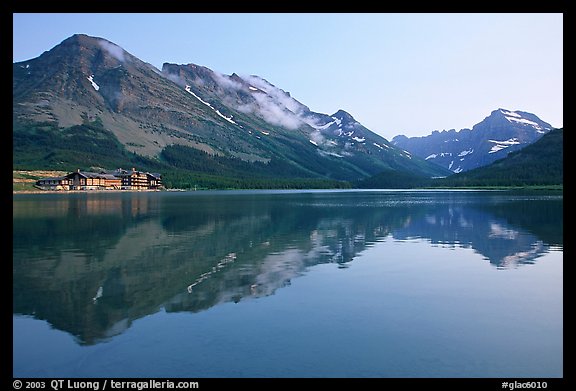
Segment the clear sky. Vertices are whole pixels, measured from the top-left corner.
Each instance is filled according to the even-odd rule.
[[[208,13],[186,14],[150,13],[132,14],[128,13],[108,14],[85,13],[41,14],[13,14],[13,62],[23,61],[39,56],[73,34],[81,33],[104,38],[115,43],[142,60],[160,68],[164,62],[202,65],[225,74],[258,75],[284,90],[314,111],[329,114],[341,109],[347,111],[366,127],[390,140],[394,135],[420,136],[429,134],[434,130],[470,128],[498,108],[531,112],[555,127],[563,127],[563,13],[433,13],[378,13],[374,14],[352,13]]]

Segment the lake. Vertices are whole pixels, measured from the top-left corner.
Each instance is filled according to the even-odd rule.
[[[373,377],[384,378],[489,377],[524,378],[563,377],[563,200],[562,193],[494,191],[219,191],[135,193],[17,194],[13,196],[13,377],[227,377]]]

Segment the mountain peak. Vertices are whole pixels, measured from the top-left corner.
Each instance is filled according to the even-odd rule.
[[[38,59],[49,59],[48,61],[56,63],[67,62],[86,62],[87,58],[89,62],[96,63],[104,63],[110,66],[115,66],[125,64],[128,59],[131,63],[136,60],[135,58],[119,46],[103,38],[90,36],[85,34],[74,34],[64,40],[59,44],[50,50],[43,53]]]
[[[75,34],[71,36],[62,41],[61,44],[67,45],[68,44],[85,44],[83,45],[89,44],[95,42],[95,40],[101,39],[103,38],[100,38],[89,36],[85,34]]]
[[[494,124],[496,121],[502,123],[509,123],[515,126],[527,127],[535,129],[538,133],[543,133],[553,128],[550,124],[543,121],[538,117],[531,113],[520,111],[514,111],[502,108],[499,108],[491,112],[490,116],[486,117],[484,121],[488,121]]]
[[[351,115],[347,112],[341,109],[335,113],[331,116],[337,118],[342,121],[347,122],[354,122],[356,121],[352,115]]]
[[[503,108],[499,108],[495,110],[493,110],[490,114],[490,116],[504,116],[504,117],[508,116],[517,117],[521,117],[520,113],[522,112],[516,111],[515,111]]]
[[[75,34],[63,40],[59,45],[55,47],[62,46],[80,46],[88,48],[99,48],[114,47],[118,50],[125,51],[117,45],[112,42],[100,37],[91,36],[84,34]]]
[[[495,161],[507,156],[510,152],[518,150],[536,141],[543,135],[552,129],[551,125],[543,121],[534,114],[518,110],[514,111],[498,107],[480,122],[473,126],[472,130],[468,129],[434,132],[428,136],[407,138],[395,136],[393,140],[394,145],[404,149],[415,155],[445,167],[456,173],[469,170],[490,164]]]

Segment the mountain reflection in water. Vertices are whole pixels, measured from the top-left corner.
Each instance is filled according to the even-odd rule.
[[[511,269],[533,263],[552,246],[563,247],[563,202],[561,196],[517,195],[495,192],[241,192],[70,194],[14,196],[13,205],[13,313],[46,320],[54,327],[72,333],[80,344],[93,344],[123,332],[137,319],[160,310],[198,312],[224,302],[233,302],[270,295],[316,264],[335,263],[344,268],[365,249],[385,240],[424,240],[435,246],[473,249],[498,269]]]

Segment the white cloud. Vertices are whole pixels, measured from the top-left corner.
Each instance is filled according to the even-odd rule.
[[[252,111],[254,112],[270,124],[283,126],[289,129],[296,129],[303,124],[298,116],[275,102],[268,95],[260,94],[254,94],[254,97],[257,102],[257,106]]]
[[[122,62],[125,62],[124,51],[122,48],[108,41],[102,40],[100,40],[99,43],[101,47],[105,50],[113,57]]]
[[[247,78],[242,77],[247,83],[258,88],[266,93],[255,93],[251,94],[255,102],[241,105],[231,99],[224,98],[225,103],[231,107],[243,113],[252,113],[257,115],[270,124],[284,127],[288,129],[298,129],[303,123],[299,116],[290,110],[290,107],[298,107],[293,103],[296,102],[280,90],[258,77],[251,76]],[[242,90],[247,87],[243,84],[231,79],[229,76],[214,72],[214,80],[224,89]]]
[[[173,73],[164,73],[165,77],[172,81],[178,85],[183,86],[185,85],[185,82],[180,75]]]
[[[326,141],[323,135],[318,131],[315,131],[310,134],[310,139],[315,142],[318,146],[323,145],[327,142]]]
[[[242,84],[237,82],[233,80],[228,76],[215,71],[213,72],[214,78],[214,80],[222,87],[226,89],[227,88],[233,88],[231,89],[239,90],[243,88]]]
[[[285,107],[289,110],[296,114],[302,114],[304,108],[301,104],[291,97],[284,91],[276,87],[269,83],[265,80],[257,76],[250,75],[241,77],[252,85],[267,93],[270,97]]]

